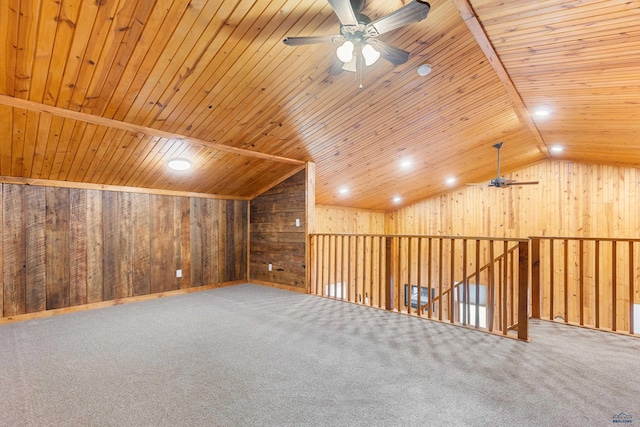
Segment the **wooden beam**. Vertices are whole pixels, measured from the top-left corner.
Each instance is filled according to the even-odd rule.
[[[22,185],[28,185],[44,187],[51,187],[70,188],[92,190],[98,190],[118,192],[150,194],[172,196],[230,200],[251,200],[247,197],[227,195],[220,195],[203,193],[156,189],[136,187],[131,187],[99,184],[54,180],[16,177],[0,176],[0,183]]]
[[[24,109],[41,113],[46,113],[63,118],[81,121],[101,126],[109,127],[130,132],[134,132],[156,137],[181,141],[239,155],[285,163],[300,165],[305,165],[304,161],[233,147],[200,139],[189,137],[135,124],[75,111],[0,94],[0,104],[16,108]]]
[[[458,11],[490,63],[506,90],[513,104],[516,114],[522,123],[529,128],[535,139],[541,152],[548,158],[551,158],[549,151],[539,131],[531,117],[528,110],[499,57],[488,38],[471,5],[468,0],[451,0]]]

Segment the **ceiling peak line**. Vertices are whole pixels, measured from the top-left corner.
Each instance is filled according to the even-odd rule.
[[[505,88],[511,100],[516,114],[523,124],[528,127],[537,143],[540,150],[547,158],[551,158],[549,151],[537,127],[531,117],[521,97],[506,70],[478,19],[476,14],[468,0],[452,0],[461,17],[466,24],[472,34]]]
[[[66,109],[0,94],[0,104],[41,113],[46,113],[63,118],[81,121],[101,126],[109,127],[121,130],[145,134],[150,136],[182,141],[208,147],[220,151],[227,152],[239,155],[278,162],[299,165],[306,165],[305,161],[238,148],[204,140],[164,131],[157,129],[125,122],[113,119],[92,115],[85,113]]]

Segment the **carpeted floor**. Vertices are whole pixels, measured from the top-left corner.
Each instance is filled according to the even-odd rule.
[[[524,343],[423,320],[316,297],[252,285],[244,285],[0,326],[0,426],[441,426],[596,426],[640,424],[640,340],[544,322],[532,322],[532,343]]]

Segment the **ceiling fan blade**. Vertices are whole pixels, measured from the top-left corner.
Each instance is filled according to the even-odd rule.
[[[368,24],[365,28],[365,34],[370,37],[374,37],[381,34],[391,31],[409,24],[420,21],[426,18],[430,10],[430,5],[428,2],[420,0],[412,0],[404,6],[388,15]]]
[[[408,61],[409,57],[409,52],[403,50],[395,47],[377,39],[367,39],[367,43],[371,44],[378,52],[380,52],[381,57],[388,61],[395,66],[400,65]]]
[[[297,46],[313,44],[324,43],[330,43],[328,42],[336,43],[340,43],[344,41],[344,37],[337,35],[327,35],[325,36],[312,36],[290,37],[286,37],[283,41],[284,44],[291,46]]]
[[[506,185],[512,186],[529,185],[536,185],[540,183],[538,181],[522,182],[517,181],[514,181],[506,183]]]
[[[339,20],[343,26],[356,27],[358,26],[358,22],[355,14],[352,8],[351,1],[349,0],[328,0],[328,2],[337,16]]]

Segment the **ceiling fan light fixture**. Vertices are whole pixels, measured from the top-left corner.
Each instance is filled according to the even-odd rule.
[[[381,53],[374,48],[369,44],[365,44],[365,45],[362,50],[362,53],[365,60],[365,64],[366,66],[370,66],[374,64],[380,57]]]
[[[354,56],[354,49],[355,47],[352,41],[346,40],[344,44],[337,49],[336,52],[338,59],[344,63],[348,63],[351,62]]]
[[[356,72],[357,68],[357,59],[355,55],[353,57],[350,62],[344,63],[344,65],[342,67],[343,70],[351,72]]]
[[[173,158],[175,159],[170,159],[167,164],[170,169],[177,171],[185,171],[191,168],[191,163],[189,160],[182,158]]]

